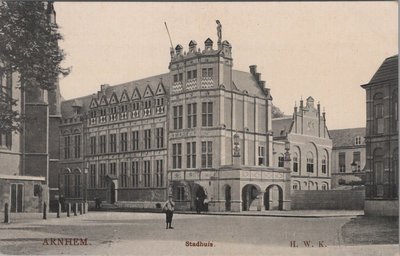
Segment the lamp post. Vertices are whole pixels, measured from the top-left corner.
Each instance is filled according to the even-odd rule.
[[[87,177],[88,171],[89,167],[88,169],[88,165],[87,162],[84,168],[83,167],[84,173],[84,202],[86,206],[87,200]]]
[[[357,164],[353,159],[353,162],[351,164],[352,173],[355,174],[357,169]],[[351,182],[352,190],[353,188],[354,183],[352,180]]]

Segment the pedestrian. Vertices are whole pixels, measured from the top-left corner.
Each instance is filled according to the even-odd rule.
[[[201,210],[201,204],[200,206],[201,202],[199,198],[200,197],[196,197],[195,204],[197,214],[200,214]]]
[[[204,202],[204,211],[208,212],[208,207],[209,201],[207,197],[205,197],[203,204]]]
[[[168,200],[164,203],[163,210],[165,211],[166,215],[166,229],[173,229],[173,227],[171,226],[173,215],[175,203],[173,202],[172,195],[170,195]]]

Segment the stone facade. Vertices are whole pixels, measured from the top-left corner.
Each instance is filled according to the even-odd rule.
[[[294,108],[293,116],[289,116],[273,119],[272,123],[274,142],[273,150],[274,158],[274,166],[280,167],[284,166],[284,153],[287,148],[291,156],[291,179],[292,193],[296,190],[327,190],[331,189],[331,170],[330,170],[332,155],[332,144],[326,124],[326,116],[325,112],[321,113],[320,104],[315,107],[314,100],[311,96],[306,99],[306,105],[304,106],[303,100],[300,100],[300,106]]]
[[[366,190],[365,213],[368,215],[381,215],[398,216],[398,211],[399,207],[398,202],[398,154],[398,55],[387,58],[381,65],[368,84],[360,86],[366,90],[367,121],[366,132],[366,154],[367,158],[366,165]]]
[[[351,128],[349,129],[330,130],[329,132],[333,142],[332,155],[332,160],[331,164],[332,168],[332,188],[344,188],[350,186],[359,186],[365,184],[365,169],[366,159],[365,136],[365,128]]]
[[[60,191],[69,200],[91,200],[95,198],[124,207],[143,208],[158,208],[169,194],[173,195],[179,210],[194,210],[196,197],[203,205],[208,202],[208,210],[213,211],[237,211],[255,209],[290,209],[290,171],[285,168],[271,168],[272,162],[271,104],[272,98],[255,66],[250,66],[250,73],[232,70],[231,44],[226,41],[220,42],[215,50],[211,39],[206,39],[204,51],[199,50],[195,41],[189,42],[189,51],[184,53],[181,44],[171,51],[171,60],[168,73],[114,86],[103,85],[97,94],[62,102],[63,122],[61,126],[60,139],[61,166],[60,171]],[[75,138],[81,136],[79,147],[75,144]],[[76,149],[82,152],[79,156],[75,154]]]

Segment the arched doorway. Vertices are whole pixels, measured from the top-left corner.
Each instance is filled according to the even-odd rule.
[[[200,209],[200,211],[206,211],[208,210],[205,204],[204,203],[205,198],[207,197],[206,193],[204,189],[201,185],[194,183],[193,187],[193,191],[192,196],[193,194],[192,201],[192,209],[194,210],[198,209],[196,207],[196,201],[198,198],[199,202],[198,202]]]
[[[283,191],[281,187],[278,185],[274,184],[267,187],[264,194],[264,202],[265,210],[283,210]]]
[[[225,188],[225,211],[231,211],[231,187],[228,185],[226,185]]]
[[[258,203],[259,203],[257,199],[260,192],[260,188],[255,185],[251,184],[247,184],[249,185],[244,186],[242,190],[242,210],[245,211],[253,210],[257,210]]]

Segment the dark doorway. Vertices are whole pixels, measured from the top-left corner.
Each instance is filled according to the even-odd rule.
[[[13,212],[22,212],[23,204],[23,184],[11,184],[11,207],[10,211]]]
[[[269,186],[268,186],[264,194],[264,202],[265,210],[283,210],[283,191],[281,187],[277,185],[271,185]]]
[[[110,203],[113,204],[115,203],[115,191],[116,193],[115,189],[115,185],[113,181],[111,181],[110,194],[111,192],[110,197]]]
[[[242,190],[242,210],[245,211],[254,210],[254,204],[256,204],[258,203],[256,199],[257,199],[258,193],[260,192],[259,188],[254,185],[251,184],[245,185]]]
[[[195,196],[194,201],[195,207],[194,207],[196,210],[196,201],[197,197],[199,201],[198,203],[198,207],[200,208],[200,211],[206,211],[208,210],[206,204],[205,206],[204,201],[206,197],[206,195],[203,187],[197,184],[196,184],[197,186],[195,187],[196,191],[194,195]]]
[[[225,211],[231,211],[231,187],[228,185],[226,185],[225,190]]]

